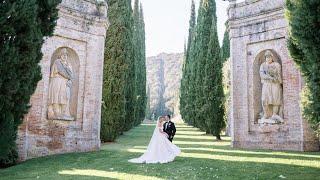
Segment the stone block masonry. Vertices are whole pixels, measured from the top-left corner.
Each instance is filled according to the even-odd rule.
[[[107,4],[102,2],[98,3],[94,0],[63,0],[59,7],[59,18],[55,29],[54,36],[46,39],[42,48],[43,58],[40,63],[42,70],[42,80],[38,82],[37,88],[30,101],[31,107],[29,113],[25,115],[23,123],[19,128],[17,143],[20,161],[36,157],[62,153],[92,151],[100,149],[100,130],[101,108],[103,73],[104,46],[108,24],[107,15]],[[53,93],[57,97],[61,97],[67,92],[67,103],[61,103],[61,108],[65,104],[70,112],[69,118],[59,117],[48,118],[48,107],[50,107],[49,97],[49,93]],[[57,61],[61,59],[61,50],[67,53],[67,59],[62,67],[66,67],[68,65],[73,77],[68,81],[58,74],[52,73],[53,64]],[[61,87],[70,87],[70,91],[54,90],[49,86],[56,78]]]
[[[306,120],[302,118],[302,114],[300,106],[300,94],[303,87],[303,79],[300,73],[296,68],[287,48],[288,28],[288,23],[285,18],[285,0],[247,0],[239,4],[232,0],[228,10],[229,22],[229,31],[231,54],[231,113],[232,146],[236,148],[244,148],[253,149],[257,148],[279,150],[310,151],[319,151],[319,142]],[[279,123],[260,123],[263,110],[261,99],[262,90],[262,86],[259,67],[265,60],[265,51],[271,50],[275,61],[281,65],[282,78],[281,89],[281,106],[278,113],[283,122]],[[266,120],[262,122],[273,122],[273,120]]]

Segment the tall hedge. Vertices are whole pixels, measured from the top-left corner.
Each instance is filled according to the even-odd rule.
[[[287,18],[289,22],[290,37],[288,43],[289,50],[292,57],[296,64],[299,68],[304,78],[305,82],[305,88],[303,94],[302,102],[303,110],[303,116],[311,123],[313,128],[319,133],[320,124],[320,29],[320,0],[287,0],[286,3],[287,10],[286,11]]]
[[[23,117],[28,111],[30,98],[36,89],[37,83],[41,78],[41,73],[39,63],[42,57],[41,49],[45,36],[51,36],[53,32],[58,17],[57,6],[61,0],[45,0],[41,1],[35,0],[6,0],[1,2],[0,11],[0,99],[0,166],[3,167],[11,165],[15,163],[17,159],[16,140],[18,126],[22,123]]]

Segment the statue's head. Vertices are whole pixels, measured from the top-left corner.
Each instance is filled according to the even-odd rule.
[[[68,57],[68,52],[66,48],[62,48],[61,51],[60,57],[62,59],[60,60],[67,61]]]
[[[273,53],[269,50],[268,49],[265,53],[265,59],[267,63],[272,64],[270,63],[274,62],[274,58]]]

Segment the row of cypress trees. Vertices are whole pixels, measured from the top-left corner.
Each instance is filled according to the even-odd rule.
[[[5,0],[1,2],[0,11],[0,97],[0,167],[10,166],[15,163],[18,157],[16,146],[16,142],[18,126],[22,123],[23,117],[28,111],[30,106],[29,101],[36,88],[38,82],[41,78],[41,73],[39,63],[42,57],[41,49],[45,36],[52,36],[58,15],[57,6],[61,0],[26,0],[22,1],[10,0]]]
[[[302,104],[303,108],[303,115],[305,119],[309,120],[315,130],[320,134],[320,29],[320,0],[311,0],[307,1],[303,0],[287,0],[286,5],[287,9],[286,14],[290,27],[290,37],[288,41],[288,45],[290,53],[293,59],[301,71],[305,81],[305,88],[303,92]]]
[[[111,24],[107,32],[105,46],[104,69],[103,92],[102,118],[101,125],[101,139],[104,141],[114,141],[116,137],[136,125],[140,124],[145,115],[146,97],[146,86],[145,43],[145,33],[144,20],[142,6],[140,5],[138,0],[135,0],[134,7],[132,11],[131,0],[109,0],[108,3],[109,8],[108,13],[110,24]]]
[[[215,135],[217,139],[221,139],[220,134],[225,125],[224,94],[223,90],[222,73],[223,62],[224,60],[221,55],[217,32],[217,26],[216,5],[215,0],[201,0],[198,12],[198,17],[196,18],[194,1],[192,1],[190,22],[189,23],[189,34],[185,57],[185,62],[183,68],[183,75],[181,83],[180,105],[180,109],[182,117],[188,124],[195,126],[208,133]]]

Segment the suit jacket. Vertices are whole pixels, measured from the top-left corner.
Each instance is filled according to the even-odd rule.
[[[169,121],[165,123],[164,123],[163,127],[163,131],[167,133],[169,136],[168,138],[171,142],[176,132],[176,128],[174,123],[170,121]]]

